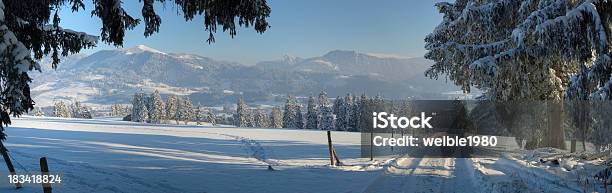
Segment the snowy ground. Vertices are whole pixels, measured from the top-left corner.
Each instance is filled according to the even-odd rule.
[[[326,132],[302,130],[239,128],[202,126],[151,125],[102,119],[89,120],[25,117],[17,119],[7,130],[8,139],[5,143],[10,150],[19,173],[35,174],[38,169],[38,158],[45,156],[49,159],[50,170],[63,174],[62,183],[54,186],[55,192],[210,192],[217,192],[580,192],[584,189],[577,176],[589,176],[596,166],[580,165],[585,170],[566,170],[548,166],[535,164],[523,155],[508,155],[504,158],[494,159],[443,159],[398,157],[380,158],[374,161],[360,158],[360,133],[333,132],[333,139],[339,156],[347,166],[329,167]],[[0,192],[14,192],[19,193],[40,192],[40,185],[29,185],[17,191],[8,182],[4,165],[0,163]],[[598,185],[591,183],[591,190],[597,189]],[[273,165],[274,171],[267,170],[268,165]]]

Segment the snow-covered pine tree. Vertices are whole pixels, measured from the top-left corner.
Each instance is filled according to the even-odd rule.
[[[178,112],[179,120],[185,121],[184,122],[186,126],[189,122],[194,120],[195,114],[193,108],[193,106],[191,100],[188,96],[184,97],[181,97]]]
[[[159,91],[155,90],[150,96],[148,101],[149,113],[148,111],[149,115],[148,114],[151,123],[159,124],[164,119],[165,109],[165,105]]]
[[[338,110],[337,114],[335,114],[336,116],[335,124],[335,128],[338,130],[344,131],[347,130],[347,122],[348,124],[347,115],[347,105],[345,102],[344,98],[340,97],[338,98],[336,98],[336,103],[334,104],[338,107],[334,107],[334,109],[337,108]]]
[[[270,124],[268,116],[266,112],[262,110],[256,110],[255,112],[254,110],[255,116],[255,127],[260,128],[266,128],[270,127]]]
[[[337,96],[334,101],[333,108],[333,114],[337,115],[339,113],[342,100],[337,100],[341,98],[340,96]]]
[[[436,78],[444,74],[457,85],[461,86],[466,93],[473,86],[485,91],[485,97],[495,100],[511,100],[528,99],[533,100],[562,99],[564,93],[570,98],[575,98],[583,92],[591,98],[612,99],[610,76],[612,72],[610,54],[612,42],[612,35],[610,26],[612,22],[612,1],[591,0],[559,1],[527,0],[459,0],[454,3],[437,3],[438,10],[444,15],[444,19],[433,32],[425,38],[427,53],[425,57],[435,62],[425,75]],[[589,73],[578,73],[580,69]]]
[[[194,110],[195,115],[195,119],[196,125],[201,125],[201,122],[205,120],[206,120],[205,113],[200,103],[198,103],[198,104]]]
[[[148,115],[149,113],[147,109],[146,98],[147,98],[145,94],[141,92],[137,93],[135,93],[132,102],[132,113],[131,115],[132,121],[137,122],[146,122],[148,119]]]
[[[350,131],[360,131],[359,122],[360,122],[361,112],[361,98],[359,97],[354,97],[353,102],[351,106],[351,113],[349,121],[349,126],[353,129]],[[362,95],[362,97],[365,97],[365,95]]]
[[[140,100],[138,93],[135,93],[133,96],[132,101],[131,118],[132,120],[130,121],[139,122],[140,122],[141,118],[139,115],[140,115],[140,112],[138,111],[141,111]]]
[[[347,117],[346,120],[346,125],[347,131],[358,131],[357,126],[357,122],[358,118],[354,115],[356,115],[355,111],[356,101],[355,102],[356,98],[350,93],[347,93],[347,96],[345,96],[345,105]]]
[[[352,94],[348,93],[347,94],[342,100],[338,114],[336,114],[336,127],[338,130],[342,130],[346,131],[353,130],[351,126],[351,117],[353,109],[352,110],[353,100]],[[338,124],[341,124],[341,127],[338,126]]]
[[[112,105],[111,106],[111,111],[110,116],[118,116],[119,114],[118,106],[117,105],[119,104],[114,104]]]
[[[274,108],[273,106],[271,113],[270,112],[271,127],[274,128],[283,128],[283,114],[280,109],[280,107],[275,106]]]
[[[240,127],[248,127],[249,123],[249,115],[247,107],[242,97],[239,97],[237,103],[236,113],[234,116],[235,126]]]
[[[151,118],[151,110],[154,109],[152,99],[150,96],[145,93],[142,94],[144,94],[142,100],[143,103],[147,110],[145,113],[147,114],[145,121],[145,122],[150,123],[152,122]]]
[[[216,126],[217,124],[217,118],[215,114],[212,110],[213,109],[209,109],[206,115],[207,115],[207,120],[212,126]]]
[[[179,104],[179,100],[177,96],[172,94],[168,96],[166,104],[165,115],[165,119],[170,120],[174,120],[178,122],[177,113],[178,108]]]
[[[346,93],[348,94],[344,97],[344,109],[345,117],[344,130],[349,131],[353,131],[357,130],[353,127],[354,118],[352,118],[354,101],[353,97],[350,93]]]
[[[318,129],[318,113],[315,98],[312,96],[310,96],[308,100],[306,118],[306,122],[305,129]]]
[[[255,115],[253,109],[249,109],[248,106],[244,111],[243,117],[245,121],[244,124],[246,125],[243,127],[255,127]]]
[[[297,100],[295,96],[289,95],[286,101],[285,108],[283,116],[283,128],[298,128],[298,118],[297,111],[299,107],[297,103]]]
[[[318,98],[319,102],[319,113],[320,117],[319,124],[319,129],[322,130],[334,130],[334,120],[333,109],[331,105],[330,104],[329,100],[325,91],[321,91]]]
[[[147,104],[143,102],[141,106],[139,112],[138,110],[138,115],[139,119],[138,122],[147,122],[147,120],[149,120],[148,114],[148,110],[146,105],[143,104]]]
[[[444,20],[426,39],[427,58],[436,62],[425,74],[435,78],[444,73],[448,78],[468,92],[472,85],[485,91],[485,97],[495,100],[559,100],[563,98],[580,100],[589,99],[608,100],[612,99],[612,72],[610,54],[612,39],[611,19],[612,15],[612,1],[588,0],[565,1],[513,0],[489,1],[464,0],[453,3],[438,3],[437,7],[444,16]],[[559,123],[553,121],[547,134],[550,138],[549,146],[564,148],[564,132]],[[555,104],[551,103],[552,120],[560,118],[560,110]]]
[[[53,116],[58,117],[60,117],[61,113],[60,112],[60,107],[59,109],[60,104],[58,104],[62,101],[54,101],[53,112]]]
[[[296,106],[296,114],[295,125],[297,129],[303,129],[304,127],[304,117],[301,110],[301,104],[297,103]]]
[[[62,117],[67,118],[71,118],[72,116],[72,114],[69,105],[66,103],[60,103],[61,105],[60,104],[62,115],[63,113]]]
[[[70,117],[79,118],[83,118],[80,116],[82,111],[82,106],[80,101],[76,100],[74,100],[70,106],[71,115],[73,115]]]
[[[365,94],[362,94],[359,100],[359,106],[358,104],[359,109],[357,111],[359,112],[357,118],[358,116],[358,120],[357,127],[359,131],[368,131],[372,129],[371,124],[371,118],[372,112],[370,108],[372,102],[371,101]]]
[[[177,96],[176,105],[175,120],[177,125],[181,123],[180,122],[184,116],[183,113],[186,112],[182,109],[184,104],[183,105],[183,100],[184,100],[182,96]]]
[[[70,118],[70,111],[67,105],[62,101],[56,101],[54,104],[54,110],[53,108],[54,115],[55,117]]]

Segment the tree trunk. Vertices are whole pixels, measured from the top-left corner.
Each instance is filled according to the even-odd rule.
[[[571,153],[576,152],[576,146],[577,140],[574,138],[572,138],[571,143],[570,151]]]
[[[547,106],[549,110],[548,131],[548,141],[547,146],[560,149],[565,149],[565,139],[564,130],[562,126],[562,102],[558,101],[550,101]]]
[[[9,171],[10,175],[16,175],[16,172],[12,163],[9,156],[8,151],[5,147],[1,141],[0,142],[0,153],[1,153]],[[19,183],[16,183],[15,185],[17,190],[23,186]]]

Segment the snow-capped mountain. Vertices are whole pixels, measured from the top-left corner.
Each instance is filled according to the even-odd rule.
[[[335,50],[329,52],[322,56],[304,59],[298,58],[293,58],[287,59],[287,56],[281,60],[261,62],[256,65],[265,68],[271,68],[286,69],[292,71],[320,72],[327,73],[331,72],[346,75],[365,75],[378,76],[383,79],[392,81],[407,80],[417,76],[422,76],[426,68],[432,63],[424,58],[413,58],[385,55],[370,54],[344,50]]]
[[[81,72],[89,72],[102,75],[105,77],[134,79],[130,82],[149,79],[154,82],[163,83],[181,87],[188,86],[199,86],[203,83],[201,78],[215,76],[209,73],[219,72],[225,68],[235,68],[241,66],[235,63],[219,61],[210,58],[189,54],[168,54],[143,45],[139,45],[134,47],[125,49],[99,51],[87,57],[81,59],[69,70],[76,73]]]
[[[449,86],[440,81],[429,80],[423,76],[424,70],[431,64],[425,59],[413,58],[384,57],[350,51],[332,51],[320,57],[302,58],[287,55],[276,61],[261,62],[254,66],[248,66],[233,62],[223,61],[192,54],[168,53],[143,45],[130,48],[98,51],[88,56],[76,55],[64,58],[57,70],[45,69],[43,73],[33,72],[32,94],[38,105],[49,106],[56,100],[78,100],[93,104],[129,103],[134,92],[142,91],[151,92],[156,89],[165,94],[191,95],[195,101],[205,103],[223,103],[223,101],[234,101],[234,95],[243,94],[250,100],[273,100],[273,94],[286,94],[307,95],[325,90],[331,95],[343,95],[347,92],[374,94],[381,93],[389,97],[403,98],[409,96],[438,93],[451,90]],[[48,65],[48,60],[42,60],[43,66]],[[421,93],[422,88],[429,88]]]

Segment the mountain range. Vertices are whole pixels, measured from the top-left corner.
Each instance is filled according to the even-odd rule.
[[[157,89],[163,94],[190,95],[194,101],[208,105],[216,105],[235,102],[236,98],[241,95],[249,102],[261,102],[280,101],[282,97],[288,94],[303,96],[318,94],[322,90],[328,91],[329,96],[341,96],[348,92],[372,95],[380,94],[389,98],[446,98],[443,93],[458,89],[444,81],[428,79],[422,74],[431,65],[430,61],[423,58],[409,58],[362,53],[344,50],[335,50],[318,57],[305,58],[285,56],[278,60],[260,62],[255,65],[244,65],[236,62],[224,61],[193,54],[168,53],[142,45],[129,48],[99,51],[89,55],[78,54],[63,58],[57,69],[51,69],[48,59],[42,59],[43,73],[31,72],[33,78],[32,95],[39,106],[51,106],[55,100],[77,100],[91,104],[129,103],[134,92],[151,92]]]

